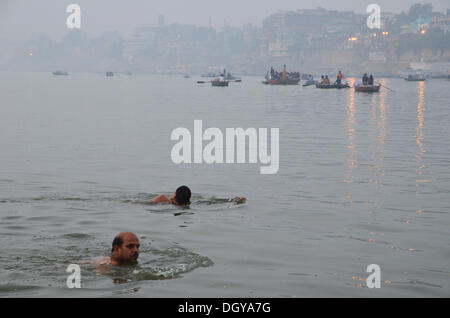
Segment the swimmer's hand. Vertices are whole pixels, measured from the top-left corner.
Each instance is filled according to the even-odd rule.
[[[237,204],[242,204],[246,202],[246,198],[244,197],[235,197],[234,199],[230,199],[230,202],[233,202]]]

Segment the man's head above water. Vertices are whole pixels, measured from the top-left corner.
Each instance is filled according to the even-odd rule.
[[[163,203],[177,205],[186,205],[190,204],[191,192],[191,190],[186,186],[180,186],[172,196],[170,199],[166,196],[164,195],[160,195],[150,201],[150,203]]]
[[[190,203],[191,193],[190,189],[186,186],[180,186],[176,191],[172,197],[172,199],[171,197],[172,203],[179,205],[185,205]]]
[[[136,264],[139,254],[139,249],[140,245],[139,240],[136,235],[130,232],[122,232],[117,235],[114,239],[112,243],[112,249],[110,259],[112,265],[119,265]]]

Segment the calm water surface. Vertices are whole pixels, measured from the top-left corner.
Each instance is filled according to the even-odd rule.
[[[143,297],[291,297],[320,296],[383,297],[450,296],[450,133],[449,116],[450,82],[441,80],[414,83],[396,79],[378,79],[396,92],[384,89],[378,94],[356,93],[352,90],[320,90],[313,87],[270,87],[261,84],[261,78],[249,77],[224,89],[195,84],[197,78],[187,79],[177,76],[120,76],[109,78],[95,74],[76,74],[61,78],[42,73],[0,73],[0,239],[2,243],[0,258],[0,297],[32,296]],[[169,139],[173,129],[184,126],[192,132],[194,119],[203,119],[203,128],[280,128],[280,170],[276,175],[260,175],[260,164],[174,165],[170,156],[174,142]],[[140,265],[132,268],[116,268],[101,274],[87,263],[92,259],[108,255],[113,237],[120,231],[134,231],[141,239]],[[182,184],[189,185],[194,195],[190,209],[142,204],[159,193],[169,194]],[[66,287],[67,265],[80,263],[82,270],[82,289],[70,290]],[[381,289],[371,290],[365,286],[366,268],[370,263],[381,266]],[[225,200],[237,196],[248,197],[247,204],[236,205]]]

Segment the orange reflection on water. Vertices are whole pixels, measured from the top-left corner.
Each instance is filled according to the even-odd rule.
[[[429,180],[423,179],[423,171],[426,166],[423,163],[423,156],[426,151],[423,144],[424,138],[424,134],[423,130],[424,126],[424,114],[425,110],[424,103],[424,96],[425,82],[418,82],[418,94],[417,117],[417,124],[415,137],[418,148],[416,153],[416,157],[418,166],[416,170],[417,174],[416,185],[417,191],[416,189],[416,194],[419,194],[419,187],[421,183],[431,182]]]
[[[347,167],[348,167],[344,182],[348,183],[352,183],[353,181],[352,169],[358,166],[357,165],[355,155],[357,151],[355,145],[354,141],[356,136],[356,131],[354,126],[356,122],[355,109],[355,93],[353,89],[349,89],[349,95],[347,107],[347,130],[346,128],[348,139],[348,143],[347,147],[350,151],[349,155],[347,159]],[[355,81],[353,78],[349,78],[349,83],[350,87],[353,87]]]

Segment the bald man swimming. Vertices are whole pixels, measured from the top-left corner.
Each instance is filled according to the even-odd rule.
[[[114,239],[112,243],[112,250],[110,256],[104,258],[100,260],[95,262],[96,265],[109,265],[116,266],[133,265],[137,264],[137,260],[139,255],[139,249],[140,245],[139,240],[135,234],[130,232],[122,232],[117,235]]]

